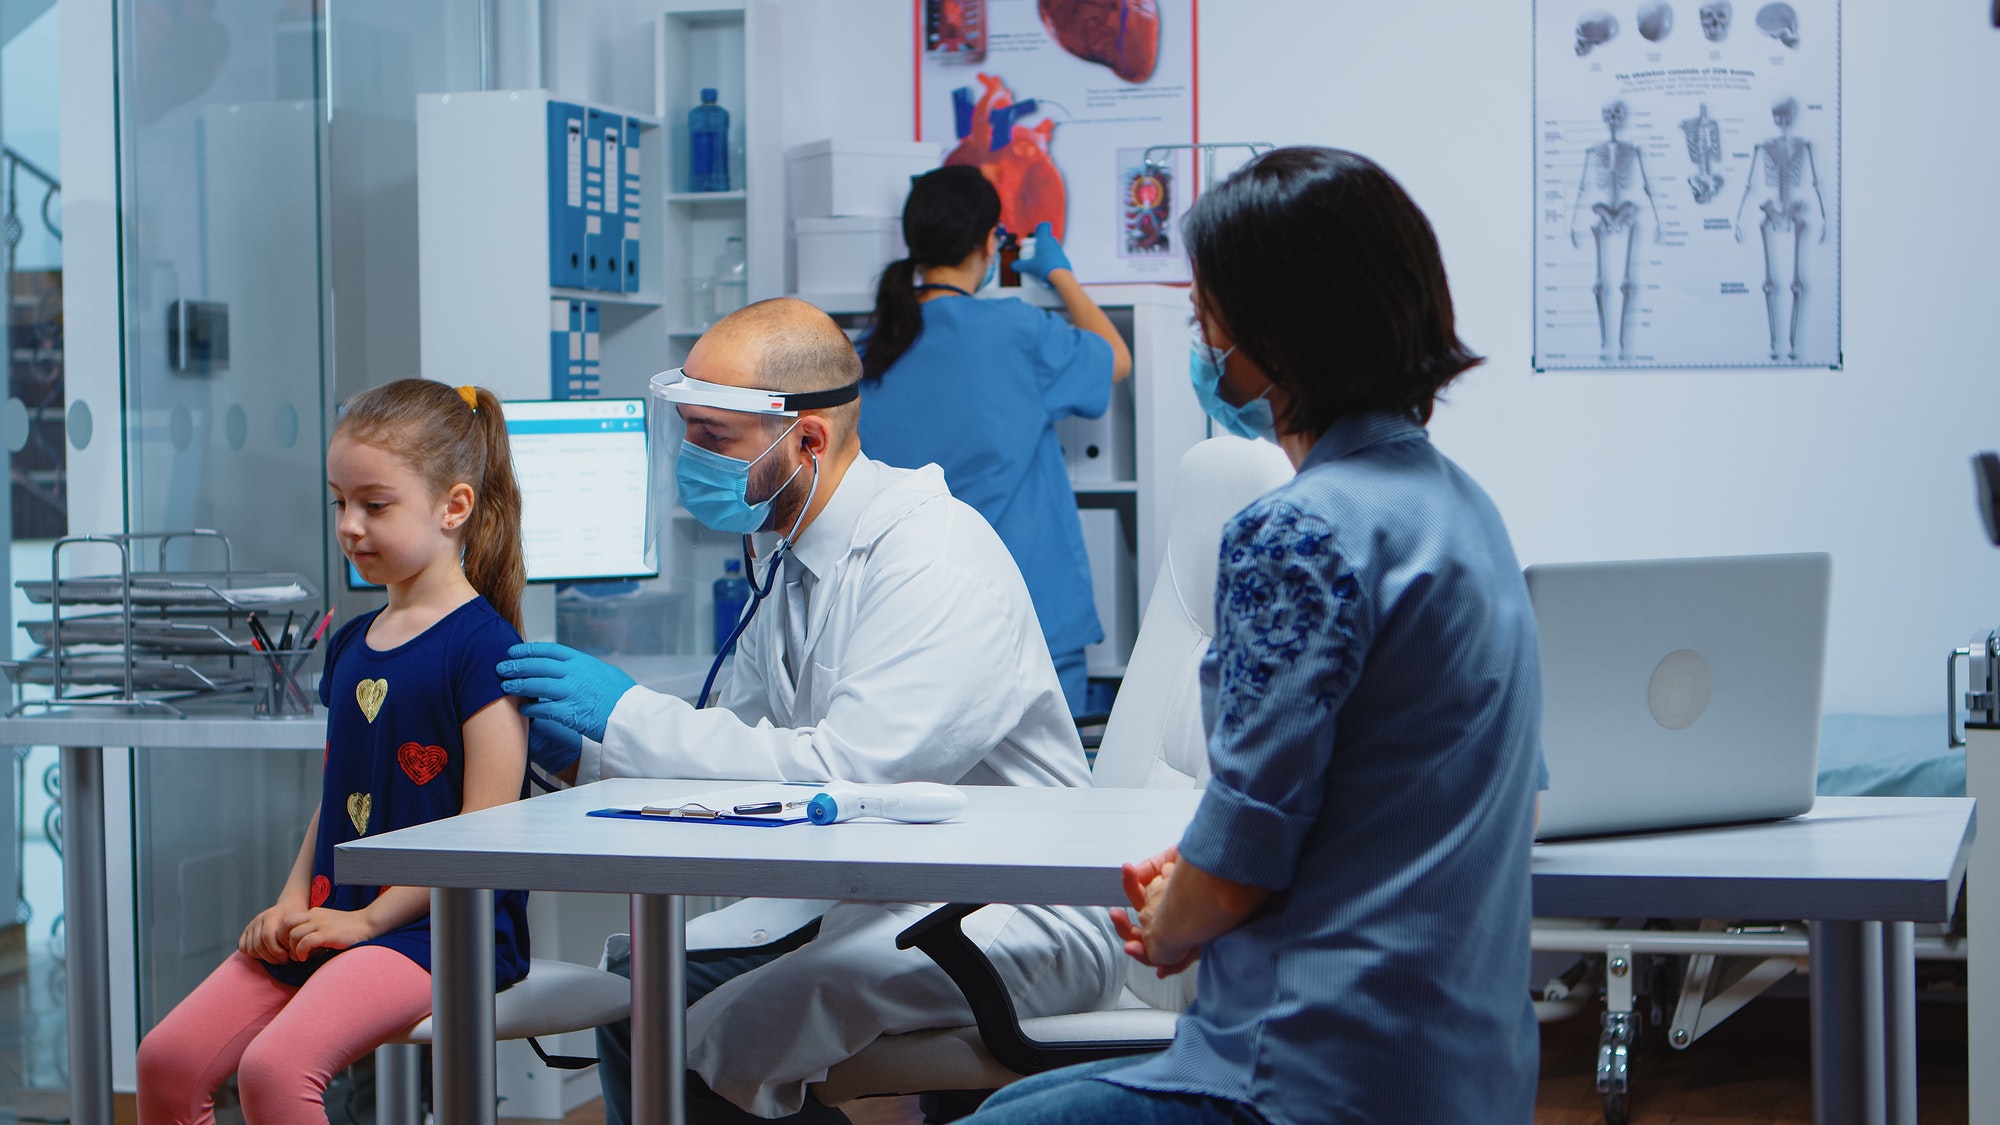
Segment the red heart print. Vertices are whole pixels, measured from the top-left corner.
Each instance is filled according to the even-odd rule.
[[[318,908],[330,897],[331,889],[331,882],[326,876],[320,875],[313,878],[310,889],[309,905],[313,908]]]
[[[447,761],[447,753],[442,747],[434,745],[424,745],[414,742],[407,742],[398,749],[398,762],[403,771],[419,786],[426,784],[442,773]]]

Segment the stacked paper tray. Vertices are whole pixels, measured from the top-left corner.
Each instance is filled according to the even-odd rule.
[[[284,572],[252,571],[208,572],[143,572],[131,576],[130,604],[150,608],[168,608],[179,611],[203,611],[226,612],[277,608],[317,600],[318,589],[302,575]],[[63,605],[123,605],[126,597],[124,581],[118,574],[63,578],[60,583],[60,600]],[[50,604],[57,594],[57,583],[47,580],[29,580],[16,583],[32,604]]]
[[[253,649],[247,629],[236,635],[216,625],[134,617],[131,626],[134,649],[157,653],[216,655],[249,654]],[[61,623],[61,642],[66,649],[80,645],[122,646],[125,642],[125,620],[122,614],[93,614],[84,616],[65,616]],[[20,624],[36,645],[47,649],[55,644],[55,628],[51,621],[33,621]]]
[[[247,676],[207,672],[176,661],[148,657],[131,660],[134,690],[143,691],[202,692],[233,691],[249,687],[250,681]],[[124,688],[127,662],[121,654],[68,655],[63,661],[63,680],[65,688],[79,685]],[[0,661],[0,671],[5,671],[17,684],[53,685],[56,660],[50,656],[38,656],[26,660]]]

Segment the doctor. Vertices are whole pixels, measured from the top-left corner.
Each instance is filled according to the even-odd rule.
[[[537,765],[587,783],[607,776],[1088,786],[1084,757],[1021,574],[988,523],[950,495],[936,466],[900,471],[863,457],[856,434],[860,362],[843,332],[819,310],[785,299],[754,304],[722,321],[696,344],[684,368],[654,378],[654,417],[672,430],[654,449],[672,459],[683,506],[712,529],[762,537],[756,588],[772,592],[744,628],[721,706],[701,710],[640,687],[615,667],[555,644],[522,644],[498,667],[506,692],[535,698]],[[845,1121],[844,1114],[807,1099],[805,1087],[882,1034],[972,1022],[958,989],[919,950],[897,951],[894,936],[928,911],[928,904],[749,902],[695,920],[689,944],[729,949],[720,960],[691,954],[688,969],[689,1121],[796,1117],[802,1121]],[[991,951],[1025,1016],[1084,1010],[1111,1003],[1124,973],[1119,945],[1104,910],[992,906],[967,919],[967,932]],[[621,1125],[630,1118],[629,1028],[599,1029],[608,1122]],[[615,938],[609,963],[618,970],[627,952]]]

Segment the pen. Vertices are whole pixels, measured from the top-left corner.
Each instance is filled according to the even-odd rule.
[[[807,805],[807,800],[781,802],[773,801],[733,806],[733,815],[753,815],[777,813]]]
[[[292,626],[295,616],[295,611],[288,611],[284,624],[279,633],[280,650],[289,650],[294,647],[295,643],[292,632]]]
[[[265,651],[273,651],[276,647],[272,642],[269,635],[258,620],[256,614],[252,613],[247,616],[247,622],[253,634],[253,642],[261,642]]]
[[[335,609],[329,608],[314,631],[306,647],[309,650],[317,645],[335,613]]]

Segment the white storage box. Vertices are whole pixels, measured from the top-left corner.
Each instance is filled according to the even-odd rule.
[[[1129,379],[1112,386],[1109,408],[1098,418],[1068,417],[1059,420],[1055,426],[1071,481],[1079,485],[1135,481],[1137,476],[1135,452],[1132,384]]]
[[[797,291],[804,293],[865,292],[872,296],[877,280],[887,264],[906,255],[899,218],[871,217],[816,218],[804,217],[794,220],[797,262]]]
[[[1133,548],[1125,537],[1120,513],[1112,509],[1089,508],[1079,511],[1089,561],[1095,605],[1106,640],[1085,648],[1088,675],[1102,677],[1122,677],[1134,647],[1139,618]]]
[[[937,167],[943,155],[937,143],[850,140],[835,138],[798,145],[787,152],[787,188],[789,195],[789,215],[795,218],[853,216],[900,217],[913,178]]]

